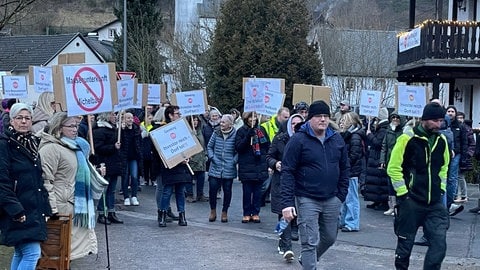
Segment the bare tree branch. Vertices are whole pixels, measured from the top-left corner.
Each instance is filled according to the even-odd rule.
[[[34,3],[42,0],[0,0],[0,30],[2,30],[7,24],[15,22],[14,18],[18,16],[23,17],[30,11]]]

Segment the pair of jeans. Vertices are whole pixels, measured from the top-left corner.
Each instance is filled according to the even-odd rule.
[[[129,198],[129,193],[128,188],[130,182],[131,192],[131,197],[137,197],[137,193],[139,184],[138,177],[138,161],[136,160],[128,160],[127,163],[127,168],[125,176],[122,179],[122,187],[124,199]]]
[[[280,251],[287,252],[285,251],[292,250],[292,242],[291,238],[292,226],[292,222],[289,222],[287,227],[286,227],[281,235],[280,234],[279,245]],[[278,220],[279,222],[282,217],[282,216],[280,213],[278,216]]]
[[[447,199],[447,207],[449,208],[455,198],[457,190],[459,168],[461,156],[460,154],[456,154],[454,158],[450,160],[450,162],[448,170],[448,176],[446,185]]]
[[[457,197],[464,198],[468,197],[467,196],[467,185],[465,177],[465,172],[460,172],[458,176],[458,186]]]
[[[261,197],[263,181],[242,181],[243,199],[243,216],[249,216],[258,215],[260,211],[261,205]]]
[[[340,213],[340,226],[345,226],[352,230],[359,230],[360,224],[360,207],[358,191],[358,177],[353,177],[349,179],[349,186],[348,191],[345,202],[342,205]]]
[[[108,175],[104,177],[109,183],[106,190],[102,195],[98,203],[97,207],[97,211],[101,213],[103,213],[105,209],[104,206],[104,202],[105,204],[108,212],[115,212],[115,193],[118,177],[122,177],[118,175],[114,176],[110,176]]]
[[[180,214],[185,212],[185,183],[174,183],[176,184],[172,184],[164,185],[163,190],[160,209],[163,211],[167,211],[170,206],[170,202],[171,196],[175,190],[175,197],[177,206],[177,210]]]
[[[296,197],[296,201],[298,217],[298,226],[300,235],[301,247],[301,258],[303,269],[316,269],[316,264],[319,259],[336,241],[338,229],[338,218],[342,202],[335,196],[326,200],[317,200],[306,197]]]
[[[218,178],[210,176],[209,179],[209,199],[210,209],[216,209],[217,200],[216,198],[218,190],[219,190],[221,186],[224,194],[223,199],[223,203],[222,212],[227,212],[231,202],[232,196],[232,191],[233,179],[226,179]]]
[[[409,197],[397,205],[397,214],[395,217],[394,229],[397,236],[397,245],[395,253],[395,265],[396,269],[408,269],[409,265],[409,261],[417,230],[419,226],[423,226],[424,235],[430,243],[425,256],[423,269],[440,269],[443,260],[446,254],[447,243],[446,242],[446,235],[449,225],[449,217],[448,212],[441,200],[430,205],[423,204],[416,202]]]
[[[24,243],[16,245],[14,249],[14,252],[11,263],[11,270],[35,270],[37,262],[41,255],[41,249],[40,242],[27,242],[29,243]]]

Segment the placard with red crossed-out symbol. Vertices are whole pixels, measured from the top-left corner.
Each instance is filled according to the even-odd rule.
[[[182,116],[197,115],[205,113],[207,109],[206,104],[207,104],[206,99],[206,94],[205,90],[188,90],[190,91],[179,92],[175,93],[175,101],[176,105],[180,107],[180,111]]]
[[[381,100],[382,92],[373,90],[361,90],[360,102],[359,113],[361,115],[367,116],[378,117],[379,112],[381,104]]]
[[[44,92],[53,92],[53,81],[52,68],[50,67],[46,67],[34,66],[33,69],[33,83],[35,92],[41,93]]]
[[[2,76],[4,94],[4,98],[24,98],[28,97],[28,90],[27,86],[26,77],[24,76]]]
[[[67,65],[63,66],[63,71],[66,101],[67,105],[67,111],[69,116],[100,113],[103,112],[109,112],[113,110],[112,99],[112,91],[111,82],[112,78],[110,78],[109,67],[107,64],[100,64],[98,65]]]
[[[135,86],[135,80],[133,79],[129,79],[127,80],[121,80],[117,81],[117,90],[118,102],[119,103],[114,106],[114,111],[127,110],[125,109],[133,108],[135,104],[134,105],[135,93],[136,95]]]
[[[266,90],[265,92],[264,90],[264,105],[263,109],[256,111],[260,114],[270,116],[276,115],[278,111],[283,105],[285,97],[285,94],[275,91]]]
[[[249,112],[262,111],[264,110],[265,86],[265,81],[248,80],[245,84],[244,105],[244,112]]]
[[[398,115],[403,115],[417,117],[422,117],[423,109],[427,102],[427,89],[425,86],[403,85],[398,85],[397,94],[396,96],[397,100]]]

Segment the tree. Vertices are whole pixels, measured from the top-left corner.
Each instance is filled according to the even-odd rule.
[[[135,71],[140,82],[149,83],[160,83],[163,70],[163,60],[158,49],[161,32],[163,26],[162,17],[158,5],[158,0],[127,0],[127,71]],[[123,66],[123,32],[121,36],[116,36],[114,43],[117,69],[121,70]],[[119,9],[114,8],[114,14],[123,24],[123,4]]]
[[[211,48],[209,60],[207,67],[207,90],[210,102],[225,111],[233,107],[241,108],[242,104],[242,78],[251,76],[273,78],[284,78],[286,82],[286,96],[285,105],[290,105],[292,100],[292,87],[294,83],[304,83],[320,85],[322,81],[322,68],[316,46],[307,44],[306,40],[310,16],[306,8],[304,0],[227,0],[222,7]]]
[[[12,23],[16,21],[21,19],[29,13],[30,8],[32,8],[34,3],[40,0],[0,0],[0,30],[2,30],[7,24]]]

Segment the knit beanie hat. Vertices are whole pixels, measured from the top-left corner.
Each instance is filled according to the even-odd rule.
[[[22,110],[26,110],[29,111],[30,114],[33,115],[33,111],[31,107],[24,103],[16,103],[14,104],[13,104],[10,110],[10,118],[15,118]]]
[[[448,109],[453,109],[455,111],[455,115],[459,114],[458,113],[457,108],[453,105],[449,105],[448,107],[447,105],[446,111],[450,110]]]
[[[387,108],[383,107],[382,108],[381,107],[379,111],[378,118],[380,120],[387,120],[389,116],[389,113]]]
[[[423,112],[421,119],[424,120],[430,120],[444,118],[446,113],[445,109],[440,105],[437,103],[429,103],[424,107]]]
[[[307,120],[310,120],[313,116],[321,114],[324,114],[330,116],[330,108],[325,101],[321,100],[316,100],[318,101],[314,101],[310,106],[307,118]]]

